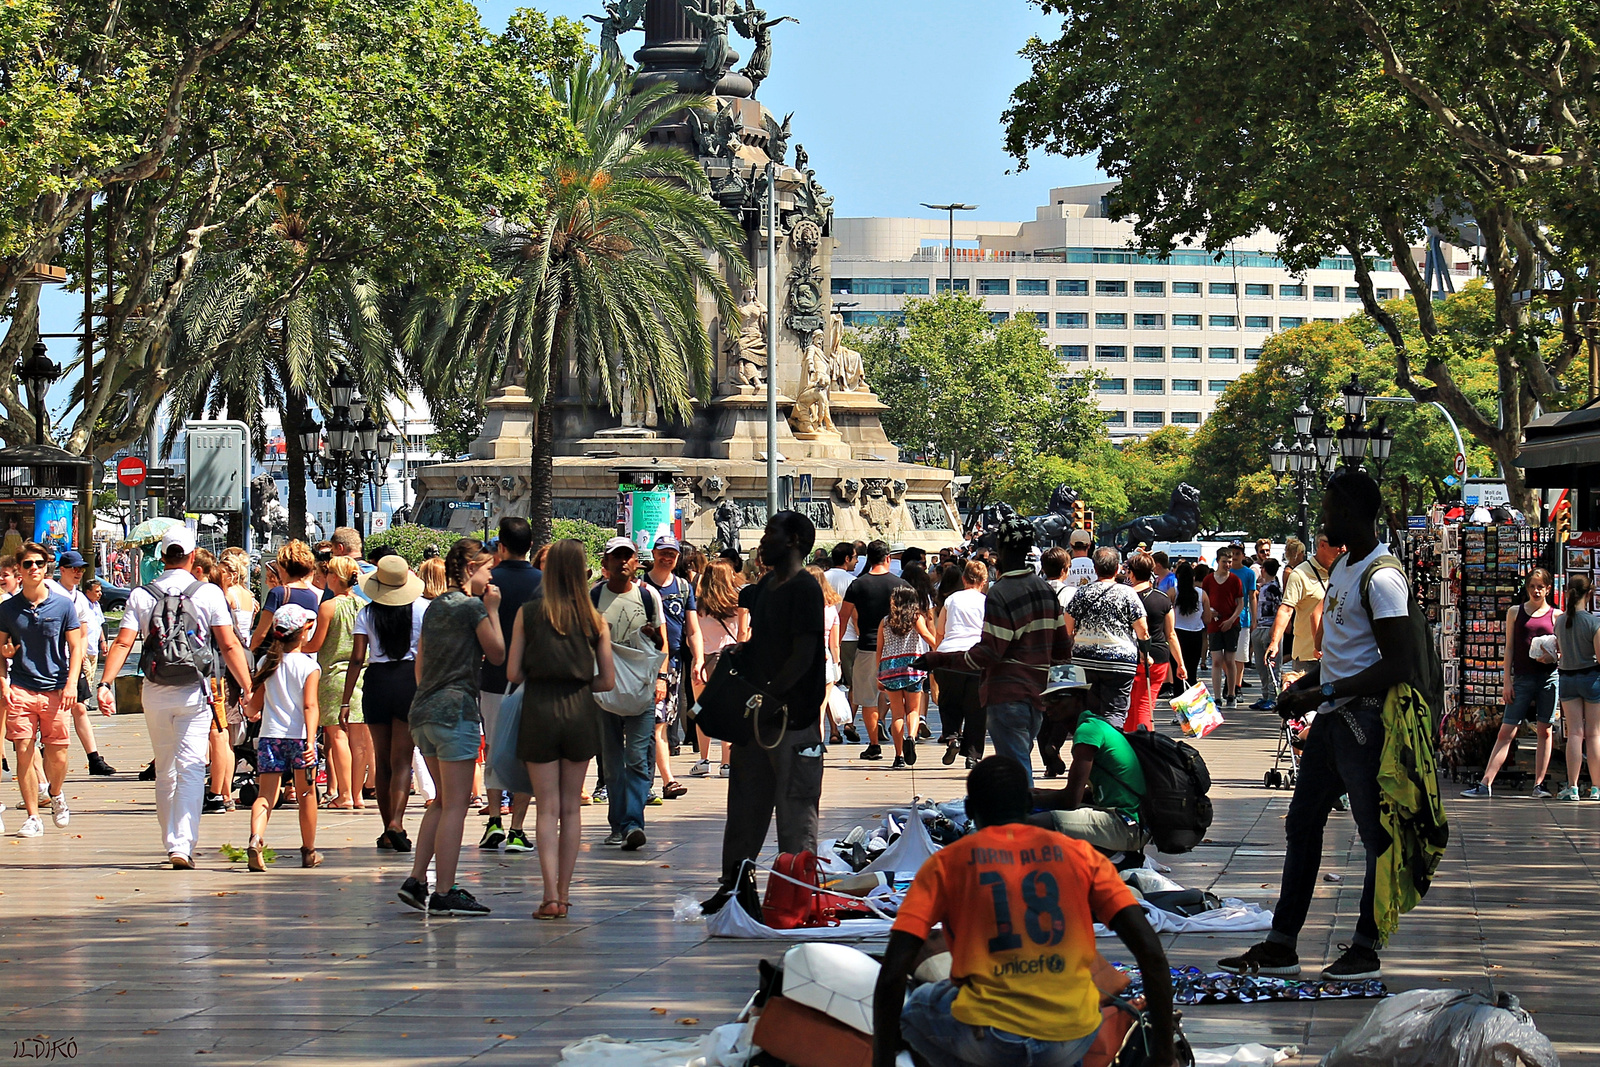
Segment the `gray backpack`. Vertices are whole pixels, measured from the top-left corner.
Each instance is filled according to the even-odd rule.
[[[157,685],[179,687],[200,685],[213,677],[220,657],[210,627],[201,616],[192,596],[204,582],[196,580],[180,592],[166,592],[151,584],[142,587],[154,600],[148,631],[144,636],[139,665],[146,680]]]

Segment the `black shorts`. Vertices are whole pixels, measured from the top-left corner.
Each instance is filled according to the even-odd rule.
[[[362,709],[364,721],[370,725],[385,725],[398,721],[405,724],[408,720],[409,709],[416,691],[415,662],[409,659],[398,662],[368,663],[364,671]]]
[[[1210,636],[1211,652],[1236,653],[1243,626],[1239,622],[1235,622],[1229,630],[1212,632]]]

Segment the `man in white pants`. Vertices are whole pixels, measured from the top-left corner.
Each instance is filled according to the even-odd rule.
[[[208,679],[200,678],[188,684],[159,684],[147,676],[140,691],[155,760],[157,812],[169,861],[174,869],[192,869],[210,756],[209,737],[213,722]],[[135,636],[149,637],[158,596],[186,595],[195,613],[211,632],[213,646],[242,689],[245,702],[251,691],[251,668],[234,628],[223,590],[209,583],[197,583],[190,569],[195,548],[194,533],[186,527],[176,527],[163,534],[160,547],[165,573],[130,594],[118,636],[107,655],[97,700],[102,708],[114,710],[115,696],[112,685],[133,646]]]

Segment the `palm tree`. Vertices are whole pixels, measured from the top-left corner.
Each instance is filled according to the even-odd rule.
[[[417,359],[423,388],[459,390],[463,377],[475,377],[481,394],[495,381],[522,379],[538,411],[534,430],[530,517],[537,538],[549,538],[552,502],[554,395],[561,385],[616,412],[625,383],[638,395],[648,389],[670,418],[688,419],[694,398],[708,397],[714,374],[714,350],[697,304],[701,292],[711,293],[724,320],[737,316],[731,289],[714,258],[741,280],[749,275],[737,221],[707,196],[708,182],[696,161],[679,149],[644,144],[645,133],[679,113],[707,104],[704,98],[676,95],[668,84],[638,90],[625,66],[605,59],[584,62],[554,88],[581,140],[549,160],[540,171],[544,207],[527,227],[497,220],[484,234],[488,259],[507,284],[495,293],[458,292],[413,306],[404,340]]]

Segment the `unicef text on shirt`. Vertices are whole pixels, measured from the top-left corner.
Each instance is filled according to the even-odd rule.
[[[1052,954],[1031,959],[1020,959],[1007,961],[992,968],[992,974],[995,978],[1035,975],[1047,972],[1057,974],[1064,972],[1066,964],[1063,956]]]

